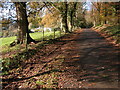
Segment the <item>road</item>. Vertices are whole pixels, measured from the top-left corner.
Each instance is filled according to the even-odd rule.
[[[118,74],[119,69],[118,66],[120,65],[120,61],[118,61],[118,54],[120,53],[120,49],[117,47],[113,45],[98,33],[95,31],[91,29],[79,29],[73,33],[66,35],[59,40],[56,41],[56,40],[52,43],[51,41],[42,47],[38,45],[38,47],[31,49],[36,53],[32,56],[28,58],[28,60],[21,65],[21,69],[14,70],[8,75],[4,75],[3,78],[3,88],[6,89],[10,89],[12,90],[20,88],[32,88],[36,87],[36,81],[40,79],[38,78],[43,78],[44,81],[44,75],[50,75],[52,70],[57,69],[59,73],[55,72],[53,73],[55,74],[59,74],[57,76],[58,83],[57,87],[60,88],[109,88],[113,88],[118,89],[120,84],[118,84],[119,78],[118,79],[119,72]],[[53,64],[49,64],[53,62]],[[39,86],[42,87],[42,86],[43,85]]]
[[[67,72],[65,72],[63,73],[60,78],[65,78],[62,80],[60,79],[60,82],[59,87],[66,88],[118,88],[118,74],[119,76],[118,69],[119,64],[120,66],[120,61],[118,61],[118,53],[120,53],[120,49],[119,49],[111,44],[106,39],[96,32],[90,29],[83,29],[82,32],[76,32],[78,33],[74,39],[72,40],[73,44],[71,49],[68,52],[68,49],[64,50],[65,53],[65,51],[70,53],[67,55],[66,56],[65,62],[63,64],[63,68],[61,68]],[[70,45],[67,46],[70,47]],[[68,68],[65,68],[66,67]]]

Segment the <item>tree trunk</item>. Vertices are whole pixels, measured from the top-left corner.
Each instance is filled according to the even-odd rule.
[[[54,30],[54,40],[55,38],[55,28]]]
[[[65,30],[65,33],[69,33],[70,31],[68,29],[68,23],[67,18],[68,6],[67,2],[63,2],[65,3],[65,7],[64,11],[65,9],[64,14],[63,12],[61,16],[62,18],[62,28],[64,32]]]
[[[100,10],[99,13],[98,18],[99,16],[98,20],[99,18],[98,24],[101,25],[101,21]]]
[[[34,40],[30,37],[28,29],[28,25],[29,23],[28,22],[26,8],[26,2],[17,2],[13,3],[15,4],[17,16],[18,30],[17,44],[18,43],[25,43],[25,40],[27,36],[27,43],[34,42],[36,41]],[[27,34],[28,35],[26,35],[26,34]]]
[[[105,16],[104,24],[107,24],[107,18],[106,20],[107,16],[107,12],[106,1],[105,4],[105,13],[104,18]]]
[[[70,29],[72,33],[73,25],[73,11],[71,11],[70,16],[70,24],[71,28]]]
[[[101,12],[101,5],[102,4],[98,3],[98,25],[101,25],[101,14],[100,16]]]
[[[61,8],[63,9],[58,8],[57,6],[52,3],[52,5],[50,2],[50,6],[51,5],[58,10],[59,10],[59,11],[61,14],[61,31],[62,29],[65,33],[69,33],[70,31],[68,29],[67,14],[68,12],[68,7],[67,0],[63,0],[66,1],[62,3],[65,3],[62,5],[65,5]]]
[[[42,32],[43,36],[42,39],[44,42],[44,28]]]
[[[70,16],[70,18],[71,30],[72,31],[74,23],[74,18],[72,17],[77,17],[75,15],[77,4],[77,2],[75,2],[72,10]]]

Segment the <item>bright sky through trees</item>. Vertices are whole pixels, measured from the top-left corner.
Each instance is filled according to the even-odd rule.
[[[9,2],[5,2],[3,5],[4,8],[0,7],[0,17],[3,17],[9,19],[7,18],[11,18],[14,19],[16,15],[15,7],[11,6],[15,4]]]
[[[16,14],[15,8],[13,8],[15,9],[11,8],[12,3],[7,2],[4,4],[6,8],[1,8],[0,6],[0,12],[1,10],[0,15],[0,17],[10,18],[8,17],[14,18],[10,16],[12,15],[13,16],[17,15]],[[90,2],[86,2],[86,5],[83,7],[86,8],[88,10],[92,9],[91,8],[91,3]]]

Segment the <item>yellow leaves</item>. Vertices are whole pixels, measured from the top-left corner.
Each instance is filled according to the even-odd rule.
[[[1,24],[2,22],[2,27],[6,27],[7,25],[11,23],[12,22],[8,19],[4,19],[0,21]]]
[[[115,9],[111,4],[112,3],[107,2],[104,2],[100,3],[93,3],[93,9],[92,13],[95,18],[97,18],[98,18],[98,24],[100,19],[101,22],[104,22],[105,20],[109,22],[107,23],[116,23],[117,19],[116,16],[117,18],[116,14],[116,10]],[[99,7],[99,8],[98,9],[98,7]],[[95,8],[97,9],[94,9]],[[96,19],[96,20],[97,20],[97,19]]]
[[[10,20],[8,19],[2,19],[4,20],[0,21],[2,24],[6,23],[10,23]]]
[[[32,24],[33,25],[41,25],[41,19],[42,21],[41,17],[37,16],[35,18],[31,17],[28,17],[28,22]]]
[[[35,8],[40,4],[37,2],[30,2],[29,4],[31,8]]]
[[[32,22],[32,17],[28,17],[28,22]]]
[[[47,13],[43,18],[41,22],[43,24],[44,24],[45,27],[52,27],[56,26],[58,21],[59,21],[60,18],[59,17],[60,13],[56,10],[53,11],[55,12],[50,13],[52,12]]]

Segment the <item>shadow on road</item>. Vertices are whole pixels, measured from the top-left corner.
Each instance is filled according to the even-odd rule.
[[[82,32],[73,40],[74,42],[73,46],[73,47],[68,50],[68,49],[63,52],[69,53],[65,58],[64,67],[68,67],[66,68],[64,68],[66,72],[64,73],[70,78],[74,77],[78,82],[83,81],[94,83],[101,82],[107,83],[114,82],[118,82],[119,80],[119,71],[120,61],[118,59],[118,55],[120,54],[120,50],[119,48],[114,46],[107,41],[106,39],[96,32],[89,29],[87,29]],[[75,45],[74,44],[77,43]],[[75,56],[76,55],[78,56]]]

